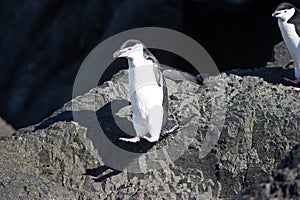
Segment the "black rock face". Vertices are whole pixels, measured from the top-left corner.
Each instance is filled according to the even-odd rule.
[[[125,30],[143,26],[151,26],[166,27],[174,29],[181,27],[180,17],[182,12],[180,2],[177,3],[169,0],[161,1],[154,0],[148,1],[117,0],[91,1],[73,1],[67,2],[48,0],[50,1],[7,1],[1,2],[1,28],[0,61],[1,65],[0,72],[0,115],[17,128],[38,122],[71,99],[73,83],[80,65],[89,52],[100,42],[108,37]]]

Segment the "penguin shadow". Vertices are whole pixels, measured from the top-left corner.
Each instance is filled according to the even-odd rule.
[[[113,176],[117,175],[123,171],[121,171],[117,170],[105,165],[99,167],[98,168],[86,169],[85,174],[82,175],[85,175],[92,176],[96,178],[93,178],[93,181],[97,182],[101,182]]]
[[[156,143],[151,143],[146,140],[142,139],[137,143],[125,142],[118,139],[121,137],[135,137],[135,131],[131,120],[127,118],[120,117],[118,114],[119,111],[125,107],[130,107],[130,102],[126,100],[113,100],[105,105],[95,112],[91,110],[69,111],[65,111],[57,115],[46,119],[36,126],[34,130],[39,130],[44,129],[57,122],[62,121],[69,122],[74,121],[74,115],[77,115],[75,121],[79,121],[79,123],[87,128],[87,137],[93,141],[101,140],[99,130],[103,131],[104,136],[106,136],[109,141],[115,145],[127,151],[138,153],[146,153]],[[97,123],[93,124],[93,120],[95,117],[95,113],[96,115]],[[100,127],[100,129],[96,131],[94,130]],[[94,131],[95,134],[90,133]],[[129,109],[126,111],[130,112]]]
[[[225,72],[227,75],[232,74],[244,77],[245,76],[256,76],[264,79],[264,81],[274,84],[278,84],[280,83],[286,86],[290,86],[293,84],[283,79],[285,78],[294,79],[294,69],[290,68],[276,67],[277,66],[273,67],[268,67],[249,69],[237,69],[226,71]]]
[[[129,101],[121,99],[123,100],[114,100],[106,104],[96,111],[91,110],[71,111],[65,111],[49,118],[39,124],[35,128],[35,130],[40,130],[48,127],[57,122],[64,121],[68,122],[75,121],[79,123],[79,125],[87,128],[86,137],[88,139],[82,139],[83,144],[91,142],[95,150],[97,150],[100,157],[104,164],[102,166],[85,170],[85,175],[90,175],[96,177],[93,181],[101,182],[120,173],[121,171],[125,170],[128,165],[138,159],[138,157],[145,153],[154,146],[154,143],[150,143],[145,140],[135,143],[125,142],[118,139],[121,137],[135,137],[135,132],[131,121],[130,110],[130,105]],[[88,148],[88,143],[85,147]]]
[[[108,103],[99,109],[96,113],[99,124],[105,136],[109,141],[106,141],[105,144],[98,139],[97,142],[94,142],[94,147],[99,150],[99,153],[103,161],[107,165],[102,165],[96,168],[91,168],[86,170],[84,175],[94,176],[93,180],[96,182],[101,182],[124,171],[129,163],[131,163],[138,159],[138,157],[142,155],[152,148],[155,143],[151,143],[146,140],[141,139],[141,141],[137,143],[124,142],[118,139],[121,137],[135,137],[135,131],[131,119],[131,109],[130,102],[122,99],[123,100],[114,100]],[[88,138],[93,138],[95,132],[91,132]],[[122,153],[123,151],[127,152],[126,155]],[[113,147],[118,149],[116,152]],[[116,166],[114,168],[110,166]],[[118,150],[122,149],[121,151]]]
[[[101,128],[103,132],[110,142],[118,148],[122,149],[127,152],[126,157],[121,154],[112,154],[115,153],[109,150],[112,148],[107,148],[99,150],[101,152],[101,158],[107,160],[107,164],[113,161],[118,161],[108,166],[109,165],[103,165],[96,168],[86,169],[85,175],[94,176],[93,180],[96,182],[101,182],[124,171],[128,164],[132,164],[133,160],[137,161],[138,157],[142,155],[152,148],[156,143],[151,143],[146,140],[142,139],[137,143],[132,143],[119,140],[120,137],[135,137],[135,132],[131,118],[131,106],[129,101],[125,100],[113,100],[105,105],[97,111],[97,117]],[[177,122],[173,120],[168,120],[168,126],[177,129]],[[170,133],[165,133],[167,134],[161,136],[159,141],[167,137]],[[99,149],[104,146],[98,144],[96,149]],[[117,169],[110,167],[111,166],[117,166]]]
[[[151,143],[146,140],[142,139],[139,143],[134,143],[122,141],[119,138],[123,137],[128,138],[135,137],[136,135],[131,118],[131,109],[130,102],[126,100],[122,99],[123,100],[114,100],[108,103],[96,112],[99,124],[105,135],[110,141],[112,143],[118,147],[124,150],[135,153],[145,153],[154,146],[154,143]]]

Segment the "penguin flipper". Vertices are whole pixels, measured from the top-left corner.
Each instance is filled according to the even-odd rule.
[[[288,21],[288,23],[295,23],[293,24],[297,23],[300,23],[300,15],[297,14],[297,15],[292,16]],[[299,13],[300,11],[299,9],[298,9],[297,10]]]
[[[163,79],[162,75],[163,76],[162,72],[158,67],[157,63],[154,63],[153,69],[155,74],[156,81],[158,86],[161,87],[163,86]]]
[[[162,139],[166,137],[170,134],[176,131],[179,127],[179,125],[177,121],[175,120],[168,120],[166,124],[163,128],[160,135],[160,139]]]
[[[292,17],[292,18],[288,20],[288,23],[294,24],[296,31],[296,32],[300,38],[300,16],[298,15],[294,17]]]
[[[153,63],[153,69],[156,81],[158,86],[161,87],[162,87],[163,83],[162,81],[163,77],[162,76],[162,71],[158,68],[160,68],[160,65],[153,55],[149,52],[147,54],[149,55],[144,55],[147,60],[151,60]]]
[[[298,35],[300,38],[300,18],[299,20],[296,24],[295,22],[295,28]]]

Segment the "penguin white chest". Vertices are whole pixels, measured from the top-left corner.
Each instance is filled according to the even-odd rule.
[[[294,67],[295,75],[296,79],[297,79],[295,83],[298,83],[300,79],[300,39],[297,33],[295,25],[286,21],[281,21],[279,18],[278,22],[283,38],[289,51],[291,56],[294,61],[294,63],[295,69]]]
[[[290,23],[285,22],[280,20],[278,20],[279,27],[280,27],[283,38],[294,60],[299,61],[300,53],[300,49],[299,45],[300,39],[296,31],[295,25]]]
[[[139,89],[132,95],[131,100],[132,105],[134,114],[141,120],[142,124],[146,125],[146,123],[150,114],[151,110],[157,106],[162,106],[163,97],[163,93],[160,87],[159,87],[155,85],[148,85]],[[158,118],[163,116],[157,116]]]
[[[163,100],[163,89],[157,83],[153,68],[153,62],[146,60],[142,61],[144,62],[139,61],[138,63],[133,62],[128,65],[130,65],[129,70],[129,75],[130,97],[134,115],[143,125],[147,125],[148,120],[151,110],[156,106],[162,106]],[[157,116],[159,118],[163,116]]]

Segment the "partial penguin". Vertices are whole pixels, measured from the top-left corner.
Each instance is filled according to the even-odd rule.
[[[275,11],[272,15],[274,17],[278,18],[278,23],[282,36],[287,47],[293,60],[294,60],[294,65],[295,79],[293,80],[286,78],[284,79],[294,84],[299,84],[300,82],[300,45],[299,47],[300,41],[300,10],[298,9],[293,5],[289,3],[282,3],[277,6],[277,7]]]

